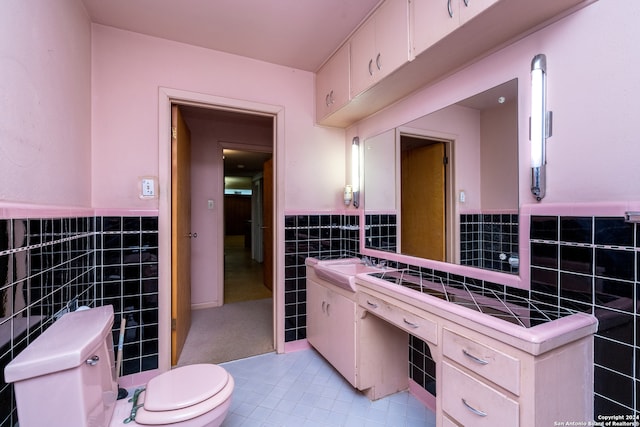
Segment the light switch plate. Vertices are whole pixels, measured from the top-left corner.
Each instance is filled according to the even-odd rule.
[[[147,178],[143,178],[141,181],[141,196],[144,197],[154,197],[155,195],[155,184],[153,179]]]

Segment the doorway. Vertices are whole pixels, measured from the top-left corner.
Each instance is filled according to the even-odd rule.
[[[420,136],[400,134],[401,188],[401,245],[403,253],[423,258],[440,261],[446,261],[448,248],[447,235],[448,187],[447,170],[449,159],[447,141]]]
[[[269,232],[273,228],[270,213],[272,207],[271,201],[273,188],[272,181],[272,148],[266,146],[261,151],[254,147],[254,151],[243,150],[244,147],[236,145],[237,149],[223,148],[224,167],[224,304],[229,304],[266,298],[273,298],[268,263],[273,261],[270,252],[272,239]]]
[[[170,196],[171,198],[169,173],[172,159],[166,148],[163,135],[170,140],[170,132],[163,131],[163,123],[167,123],[169,119],[168,110],[171,104],[178,104],[182,109],[197,108],[200,114],[215,111],[223,115],[232,114],[250,121],[253,116],[267,117],[270,124],[269,131],[269,146],[270,156],[277,157],[276,148],[277,142],[282,140],[277,138],[276,129],[283,127],[283,118],[279,107],[256,105],[251,102],[222,99],[223,103],[229,102],[237,108],[231,108],[227,105],[220,107],[220,98],[205,96],[167,89],[161,89],[160,96],[161,117],[160,122],[160,165],[159,184],[165,191],[160,193],[159,210],[159,227],[166,232],[160,234],[161,246],[160,255],[167,260],[172,256],[167,247],[171,242],[165,237],[163,242],[162,236],[170,236],[171,229]],[[160,314],[160,335],[165,338],[161,342],[161,350],[160,367],[165,369],[171,366],[170,345],[171,320],[168,309],[172,301],[166,296],[170,294],[171,270],[166,260],[160,273],[160,282],[163,289]],[[209,283],[204,286],[215,295],[208,294],[209,300],[204,305],[192,304],[192,308],[214,308],[223,304],[224,278],[224,236],[220,231],[218,241],[219,252],[214,259],[209,259],[207,264],[216,265],[216,274],[208,276]],[[283,337],[277,332],[282,326],[276,313],[282,310],[277,293],[282,290],[276,287],[269,302],[271,324],[272,328],[269,339],[272,349],[283,352]],[[219,198],[209,193],[205,198],[204,202],[208,209],[222,212],[212,228],[223,230],[223,185],[224,179],[221,171],[218,182],[220,189]],[[246,144],[227,136],[238,133],[230,131],[233,126],[228,126],[226,136],[217,138],[215,142],[219,145],[225,144],[246,147],[248,152],[255,151],[255,141]],[[275,185],[278,174],[276,170],[273,181],[274,196],[273,215],[276,215],[283,209]],[[192,171],[202,167],[202,156],[192,155]],[[192,229],[193,237],[197,234],[198,238],[193,238],[191,242],[202,241],[204,236],[193,224]],[[195,274],[192,280],[194,291],[191,295],[197,294],[198,278]],[[192,263],[194,263],[198,253],[203,252],[196,248],[192,253]],[[281,273],[275,267],[275,256],[272,268],[274,278]],[[192,205],[198,207],[198,196],[194,194]],[[273,252],[275,243],[264,243]],[[275,236],[282,231],[274,228]],[[213,125],[209,123],[210,127],[219,127],[219,123]],[[185,120],[190,123],[188,112]],[[214,100],[214,102],[201,102],[204,100]],[[222,160],[220,155],[220,166],[222,166]],[[219,298],[215,298],[219,293]],[[219,277],[215,277],[219,273]]]

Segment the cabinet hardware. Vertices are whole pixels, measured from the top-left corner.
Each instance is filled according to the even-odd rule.
[[[379,71],[381,70],[381,55],[382,54],[378,53],[376,59],[376,66]]]
[[[373,68],[372,70],[373,59],[370,59],[368,66],[368,70],[370,75],[373,76]]]
[[[448,0],[447,3],[448,15],[449,13],[450,18],[453,18],[453,11],[452,7],[451,0]]]
[[[95,355],[90,358],[86,360],[86,364],[91,366],[95,366],[98,362],[99,360],[99,356]]]
[[[464,3],[465,7],[469,7],[469,1],[471,0],[464,0]]]
[[[367,304],[373,308],[378,308],[378,304],[373,303],[367,300]]]
[[[477,357],[471,354],[464,349],[462,349],[463,354],[475,362],[482,365],[485,365],[489,363],[488,361]]]
[[[326,303],[324,300],[322,303],[322,308],[321,308],[323,313],[326,313],[325,307]]]
[[[482,417],[486,417],[488,414],[475,408],[468,404],[464,398],[461,398],[461,400],[464,405],[468,410],[477,415]]]
[[[404,323],[411,327],[412,328],[418,328],[419,326],[418,324],[414,323],[413,323],[409,321],[405,318],[403,318]]]

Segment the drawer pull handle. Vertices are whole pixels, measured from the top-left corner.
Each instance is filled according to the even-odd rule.
[[[409,321],[405,318],[403,318],[404,323],[413,328],[417,328],[420,326],[417,324]]]
[[[374,308],[378,308],[378,304],[370,302],[371,301],[367,300],[367,304],[372,307]]]
[[[482,365],[485,365],[489,363],[489,361],[479,358],[471,354],[464,349],[462,349],[463,354],[475,362]]]
[[[468,404],[464,398],[461,399],[462,402],[468,410],[477,415],[482,417],[486,417],[488,414],[475,408]]]

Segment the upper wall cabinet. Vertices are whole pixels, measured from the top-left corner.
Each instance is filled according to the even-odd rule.
[[[351,98],[356,96],[409,61],[409,45],[408,0],[387,0],[379,8],[355,34],[350,41],[351,49],[350,71],[351,91]]]
[[[340,66],[342,76],[330,77],[334,82],[328,86],[345,84],[345,73],[350,83],[350,98],[344,103],[334,101],[332,110],[321,109],[317,111],[318,123],[327,126],[347,127],[355,122],[376,112],[443,76],[469,64],[497,48],[511,43],[575,10],[593,3],[598,0],[409,0],[386,0],[356,32],[346,45],[350,45],[349,67]],[[317,89],[318,105],[331,101],[331,89],[321,88],[320,83],[326,76],[321,76],[330,65],[332,58],[317,76]],[[336,55],[346,55],[341,49]],[[344,62],[344,56],[337,62]]]
[[[349,44],[344,44],[325,64],[317,74],[316,79],[316,118],[319,123],[325,117],[336,111],[349,102],[350,98],[349,63],[350,59],[349,50]]]
[[[412,8],[413,54],[417,55],[439,41],[465,23],[470,20],[483,11],[499,1],[500,0],[412,0]]]

